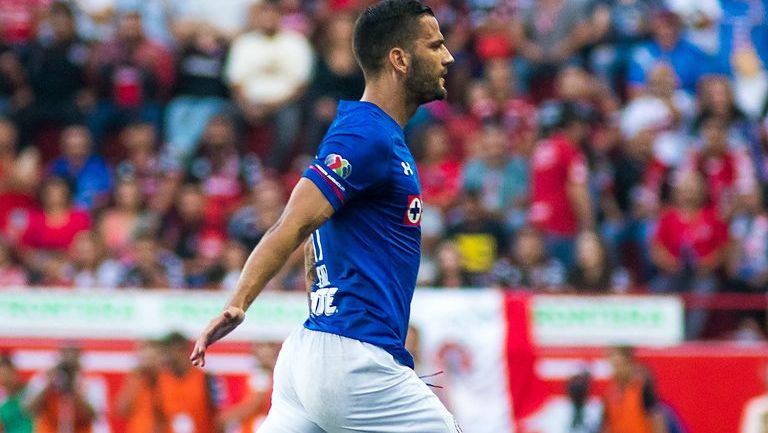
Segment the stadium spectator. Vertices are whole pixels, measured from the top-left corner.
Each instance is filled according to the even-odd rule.
[[[665,0],[664,3],[667,8],[678,16],[685,30],[684,37],[708,55],[715,55],[719,49],[718,32],[723,15],[723,11],[719,0]]]
[[[159,408],[164,425],[162,431],[177,433],[193,432],[198,433],[213,433],[221,431],[216,427],[215,420],[217,415],[218,395],[217,386],[214,378],[197,367],[193,367],[189,361],[190,343],[183,335],[175,332],[165,337],[162,342],[163,365],[158,374],[157,379],[156,395],[159,401]]]
[[[11,166],[4,166],[2,175],[3,181],[0,181],[0,231],[2,238],[15,247],[27,228],[30,214],[36,209],[37,205],[34,195],[39,185],[39,179],[42,171],[39,154],[35,148],[29,148],[13,158]],[[3,123],[0,121],[0,148],[2,148]]]
[[[570,377],[566,384],[567,396],[559,396],[549,400],[542,409],[529,419],[524,421],[527,430],[543,433],[599,433],[604,411],[601,402],[596,398],[590,396],[591,375],[587,372],[583,372]]]
[[[548,257],[546,253],[544,239],[538,231],[529,227],[525,227],[518,232],[510,254],[502,258],[496,264],[492,272],[492,285],[499,287],[517,289],[531,289],[535,290],[557,292],[562,290],[566,283],[567,272],[565,268],[557,259]]]
[[[620,347],[610,350],[609,359],[613,370],[613,374],[604,397],[604,415],[602,433],[667,433],[666,423],[649,372],[636,362],[633,348],[627,347]]]
[[[249,251],[253,249],[265,233],[279,218],[286,203],[286,194],[280,182],[273,178],[265,178],[257,184],[250,196],[250,200],[237,210],[229,221],[228,232],[230,238],[237,240]]]
[[[98,148],[103,149],[105,137],[116,128],[123,127],[131,122],[139,121],[148,122],[160,129],[162,116],[160,104],[168,95],[173,86],[174,74],[174,57],[163,45],[146,37],[142,29],[141,15],[133,10],[120,15],[117,34],[115,38],[98,46],[94,54],[96,60],[93,72],[97,78],[97,103],[89,121],[94,140]]]
[[[277,0],[267,0],[252,7],[250,15],[250,30],[233,41],[226,69],[226,74],[235,102],[250,125],[260,125],[269,120],[274,123],[275,142],[269,149],[269,157],[266,163],[271,167],[281,169],[286,165],[298,133],[300,121],[300,108],[297,101],[303,94],[310,78],[313,56],[313,50],[306,38],[301,34],[281,28],[281,18],[280,5]]]
[[[121,134],[121,142],[127,153],[127,157],[116,165],[115,174],[118,179],[134,179],[138,184],[143,196],[146,200],[148,211],[156,216],[163,215],[173,206],[175,195],[182,180],[182,174],[179,166],[158,154],[156,145],[157,137],[157,130],[151,123],[135,123],[126,127]]]
[[[222,412],[218,420],[224,427],[234,425],[239,426],[238,432],[249,433],[256,431],[263,422],[271,406],[272,384],[272,378],[278,354],[281,344],[277,342],[261,342],[254,344],[253,351],[257,363],[256,368],[249,378],[249,388],[242,400]]]
[[[654,263],[659,269],[659,274],[651,284],[651,289],[658,293],[690,292],[702,295],[712,294],[718,290],[719,283],[716,273],[724,263],[728,237],[727,225],[722,221],[711,207],[706,207],[706,194],[704,179],[696,171],[685,171],[680,173],[675,185],[673,205],[661,214],[654,236],[651,253]],[[701,336],[707,315],[706,310],[691,310],[686,316],[686,335],[695,339]]]
[[[169,103],[166,109],[165,126],[165,141],[169,154],[182,165],[187,163],[189,158],[194,154],[199,140],[211,118],[226,108],[228,104],[229,91],[223,78],[228,46],[210,25],[201,25],[188,41],[182,40],[183,45],[177,48],[179,55],[177,61],[174,97]]]
[[[90,134],[87,128],[81,125],[68,126],[63,132],[61,139],[61,156],[52,161],[49,170],[51,174],[66,180],[73,188],[73,201],[76,206],[86,209],[98,210],[107,204],[113,185],[112,174],[105,160],[99,155],[93,152]]]
[[[739,433],[761,433],[765,431],[768,421],[768,393],[764,392],[763,394],[754,397],[745,403],[742,412]],[[760,369],[759,378],[768,389],[768,369],[765,365]]]
[[[113,253],[116,258],[122,258],[129,254],[133,240],[141,231],[148,230],[151,225],[150,218],[145,209],[145,199],[137,181],[131,177],[126,177],[118,181],[115,187],[112,205],[107,207],[101,215],[98,222],[98,233],[106,248]]]
[[[104,424],[106,388],[103,380],[87,377],[82,371],[79,348],[65,347],[60,350],[58,363],[49,371],[32,378],[29,382],[25,405],[34,419],[34,433],[58,433],[62,431],[77,433],[92,433],[96,427],[109,428]]]
[[[613,259],[606,254],[606,248],[598,235],[592,232],[586,232],[579,235],[576,242],[576,262],[574,267],[568,275],[568,285],[574,290],[584,293],[604,293],[608,292],[621,293],[628,291],[631,286],[631,280],[629,274],[625,269],[615,266]]]
[[[481,191],[483,207],[497,218],[503,221],[514,230],[519,227],[525,222],[527,214],[526,209],[529,198],[529,163],[523,154],[517,153],[513,154],[511,150],[509,140],[500,127],[488,125],[482,129],[477,156],[468,160],[464,166],[462,175],[464,189]]]
[[[741,193],[739,197],[738,210],[731,223],[729,233],[732,241],[729,250],[727,262],[727,268],[731,283],[736,290],[763,294],[768,287],[768,211],[766,207],[766,190],[764,185]]]
[[[153,234],[147,233],[139,236],[134,240],[134,258],[127,266],[120,283],[120,287],[149,289],[164,288],[185,288],[185,278],[183,262],[173,253],[161,248]]]
[[[694,93],[699,79],[705,74],[711,71],[711,59],[698,48],[682,37],[682,24],[679,17],[674,12],[667,10],[655,12],[650,22],[650,27],[652,34],[652,39],[635,48],[632,54],[628,74],[628,81],[631,93],[637,94],[647,82],[650,72],[660,63],[667,63],[673,70],[680,83],[680,87],[690,93]]]
[[[92,231],[84,231],[77,234],[74,238],[70,253],[73,274],[72,281],[73,287],[81,289],[110,289],[118,287],[122,276],[123,268],[120,263],[110,258],[108,253],[100,236]]]
[[[750,142],[754,140],[754,126],[735,102],[731,84],[726,76],[716,75],[703,78],[699,83],[698,108],[693,126],[696,130],[704,119],[714,116],[726,120],[729,146],[736,148],[748,148]]]
[[[734,65],[734,59],[739,57],[745,51],[752,50],[757,54],[762,64],[768,64],[768,19],[766,19],[766,5],[764,1],[743,2],[736,0],[721,0],[722,16],[718,29],[717,52],[715,56],[715,70],[732,76]]]
[[[768,70],[764,64],[763,65],[754,49],[741,49],[734,57],[732,61],[733,65],[733,83],[734,103],[744,114],[748,118],[752,120],[757,120],[765,111],[768,106]]]
[[[593,26],[595,46],[589,55],[589,64],[597,76],[609,84],[611,88],[618,92],[623,92],[623,79],[627,73],[627,67],[634,48],[646,39],[649,31],[649,20],[652,10],[652,3],[641,0],[632,0],[620,1],[602,0],[593,3],[589,22]]]
[[[233,292],[235,288],[243,267],[248,257],[249,253],[241,243],[231,239],[226,245],[222,256],[221,265],[223,274],[218,288],[227,292]]]
[[[468,278],[471,286],[476,287],[487,286],[489,274],[496,260],[507,249],[508,236],[503,227],[484,207],[482,201],[483,195],[480,190],[469,189],[464,192],[461,204],[461,214],[456,222],[448,227],[445,235],[455,243],[461,256],[462,267]]]
[[[322,30],[318,55],[315,61],[314,69],[307,96],[309,109],[307,137],[305,139],[305,151],[313,156],[316,148],[336,114],[336,107],[339,100],[358,100],[362,95],[364,84],[362,73],[357,64],[352,51],[352,35],[354,27],[354,17],[346,13],[341,13],[330,17]]]
[[[418,163],[419,163],[418,172],[423,198],[428,203],[441,211],[446,211],[454,205],[459,195],[461,187],[462,167],[460,160],[451,152],[450,137],[444,125],[436,123],[425,128],[421,136]]]
[[[223,227],[236,209],[247,190],[252,187],[260,180],[262,173],[260,163],[254,154],[245,155],[238,151],[238,138],[233,119],[224,115],[213,116],[206,127],[197,151],[194,155],[187,171],[189,179],[199,184],[206,200],[206,221],[208,225],[219,228]]]
[[[455,242],[447,240],[437,246],[435,255],[436,267],[435,280],[427,286],[450,289],[465,288],[470,286],[470,279],[463,267],[461,254]]]
[[[33,429],[32,419],[24,406],[25,396],[25,385],[10,355],[5,354],[0,356],[0,389],[4,393],[4,397],[0,401],[0,430],[4,433],[32,433]]]
[[[736,150],[729,146],[728,139],[728,124],[726,119],[713,116],[702,119],[700,128],[701,142],[699,149],[690,153],[682,168],[683,170],[690,169],[697,170],[706,180],[710,204],[722,218],[729,218],[735,205],[736,198],[741,192],[748,191],[756,187],[752,164],[745,152]]]
[[[545,238],[548,254],[556,258],[568,268],[574,263],[573,252],[575,237],[580,230],[592,230],[594,226],[593,214],[588,187],[589,175],[585,160],[579,145],[586,137],[589,118],[586,112],[572,103],[555,103],[545,105],[540,114],[543,123],[551,129],[550,134],[536,145],[531,162],[531,195],[530,220],[534,227],[541,231]]]
[[[20,266],[12,248],[5,242],[0,241],[0,287],[4,287],[25,286],[30,282],[26,271],[22,266]]]
[[[583,3],[564,0],[542,0],[533,3],[513,20],[513,33],[519,47],[519,52],[526,63],[526,81],[533,100],[540,101],[552,96],[554,78],[559,66],[567,62],[593,37],[587,18],[587,12]]]
[[[162,349],[158,343],[153,341],[143,341],[137,349],[137,364],[133,371],[129,374],[118,394],[115,407],[117,415],[126,420],[125,433],[135,433],[164,432],[161,403],[158,388],[158,377],[161,366]]]
[[[26,230],[21,239],[21,243],[23,247],[33,252],[58,251],[67,251],[77,233],[89,229],[92,224],[88,213],[73,206],[69,184],[62,177],[50,177],[40,187],[40,208],[32,212],[29,216],[29,220]]]
[[[87,66],[91,59],[91,50],[89,45],[77,36],[73,12],[67,3],[54,3],[49,10],[49,20],[52,32],[49,38],[41,38],[31,44],[24,59],[24,65],[30,90],[30,100],[23,106],[17,106],[13,115],[22,132],[23,143],[34,137],[40,127],[58,127],[85,120],[85,115],[94,103],[94,96],[88,87]]]

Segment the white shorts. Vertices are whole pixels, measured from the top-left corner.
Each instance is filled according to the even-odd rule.
[[[411,369],[396,362],[390,354],[376,346],[340,336],[301,328],[293,332],[284,343],[275,366],[272,405],[268,416],[257,432],[262,433],[461,433],[453,417],[429,388]]]

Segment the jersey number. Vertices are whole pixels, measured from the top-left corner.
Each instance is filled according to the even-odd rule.
[[[321,288],[311,293],[310,297],[311,299],[311,313],[317,316],[322,315],[330,316],[336,312],[336,306],[333,304],[334,300],[334,296],[338,290],[338,288],[333,287],[331,288]]]

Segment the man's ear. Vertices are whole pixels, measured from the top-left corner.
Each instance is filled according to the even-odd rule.
[[[410,61],[410,55],[401,48],[391,48],[388,58],[389,60],[395,70],[404,74],[407,73],[409,67]]]

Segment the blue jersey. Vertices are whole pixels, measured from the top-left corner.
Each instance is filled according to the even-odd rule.
[[[316,281],[310,295],[310,315],[304,326],[308,329],[332,333],[372,344],[387,350],[399,363],[413,368],[413,359],[404,346],[410,314],[410,309],[420,260],[422,203],[415,162],[405,142],[402,128],[388,115],[373,103],[341,101],[337,115],[321,144],[316,158],[303,174],[319,188],[336,211],[313,235]]]

